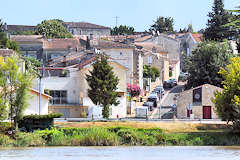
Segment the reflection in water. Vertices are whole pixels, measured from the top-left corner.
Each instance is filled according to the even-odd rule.
[[[62,160],[109,160],[169,160],[240,160],[240,147],[45,147],[41,148],[24,148],[4,149],[0,149],[0,160]]]

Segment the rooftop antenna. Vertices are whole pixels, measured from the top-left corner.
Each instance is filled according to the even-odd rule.
[[[115,18],[116,26],[117,28],[118,24],[118,19],[121,17],[115,16],[117,17],[113,17]]]

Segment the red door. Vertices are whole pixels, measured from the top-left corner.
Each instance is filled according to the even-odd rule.
[[[211,106],[203,106],[203,119],[211,119]]]
[[[192,114],[192,110],[187,110],[187,117],[190,117],[190,114]]]

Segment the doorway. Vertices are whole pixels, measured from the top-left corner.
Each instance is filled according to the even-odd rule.
[[[203,119],[211,119],[211,106],[203,106]]]

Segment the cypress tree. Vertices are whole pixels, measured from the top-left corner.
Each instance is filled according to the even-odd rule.
[[[103,106],[103,111],[102,113],[104,118],[109,118],[109,109],[110,105],[115,105],[115,106],[119,104],[118,100],[117,102],[118,93],[116,92],[119,81],[118,77],[114,74],[113,69],[108,63],[107,61],[107,57],[103,55],[100,55],[96,57],[96,61],[93,65],[93,70],[88,72],[91,74],[87,75],[86,74],[86,79],[90,88],[88,90],[88,96],[92,101],[95,105],[99,105]]]
[[[212,13],[211,11],[208,15],[209,19],[207,25],[207,27],[204,33],[204,38],[207,40],[223,41],[223,39],[228,39],[232,37],[234,33],[230,32],[230,27],[228,27],[224,26],[228,23],[228,19],[229,19],[231,15],[226,11],[224,9],[224,5],[223,0],[214,0],[214,3],[212,9]]]

